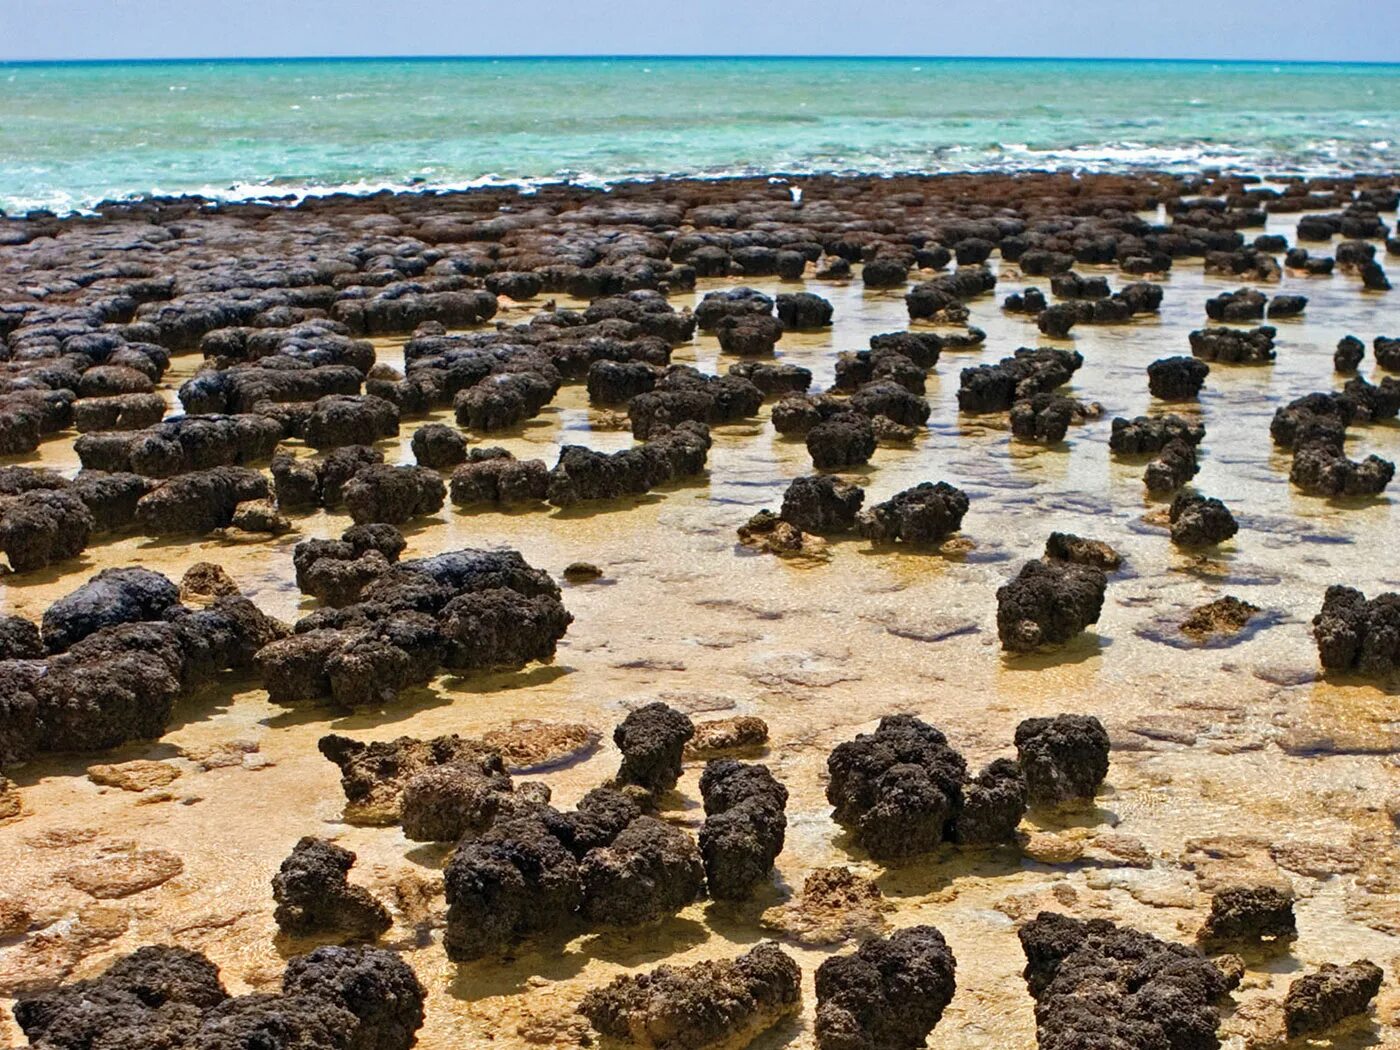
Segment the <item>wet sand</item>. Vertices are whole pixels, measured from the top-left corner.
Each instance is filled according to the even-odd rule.
[[[736,545],[735,529],[810,467],[804,445],[779,437],[766,420],[715,428],[707,478],[636,499],[569,510],[463,513],[451,507],[406,529],[411,557],[467,546],[510,546],[555,575],[576,559],[600,565],[602,580],[563,588],[574,622],[554,664],[489,678],[443,678],[379,713],[271,706],[254,680],[227,681],[182,704],[164,738],[103,756],[43,757],[15,770],[24,813],[0,824],[0,856],[12,858],[0,897],[24,902],[48,930],[0,944],[0,999],[75,956],[71,977],[89,976],[142,943],[173,942],[208,953],[232,991],[275,988],[286,958],[308,947],[276,937],[269,878],[301,835],[326,835],[360,855],[351,878],[399,902],[388,944],[401,950],[430,991],[421,1048],[584,1046],[572,1008],[584,991],[622,972],[737,953],[766,934],[757,917],[818,867],[844,863],[875,879],[895,905],[893,924],[933,923],[958,958],[958,992],[930,1042],[945,1049],[1034,1047],[1034,1020],[1014,927],[1043,907],[1118,920],[1171,939],[1190,939],[1224,875],[1286,878],[1298,892],[1299,939],[1286,951],[1251,963],[1222,1036],[1258,1035],[1250,1001],[1281,995],[1291,978],[1322,963],[1372,957],[1389,975],[1374,1021],[1349,1030],[1335,1046],[1400,1044],[1394,974],[1400,960],[1399,723],[1394,695],[1371,683],[1320,680],[1309,624],[1331,582],[1375,592],[1400,588],[1392,544],[1400,518],[1390,498],[1344,504],[1301,495],[1288,485],[1288,456],[1272,447],[1267,424],[1280,403],[1336,385],[1330,357],[1338,337],[1392,333],[1395,307],[1347,277],[1287,278],[1278,289],[1310,296],[1304,318],[1278,322],[1278,361],[1268,366],[1214,365],[1196,412],[1207,427],[1195,489],[1226,501],[1242,524],[1238,537],[1210,556],[1183,555],[1144,516],[1166,505],[1146,497],[1139,465],[1109,459],[1109,419],[1147,412],[1146,364],[1187,350],[1187,332],[1204,324],[1203,300],[1245,282],[1202,275],[1199,261],[1183,261],[1168,275],[1161,316],[1110,327],[1080,326],[1062,343],[1040,339],[1032,321],[1001,313],[1000,299],[1031,283],[1003,262],[996,294],[971,303],[972,322],[989,333],[984,349],[946,353],[929,376],[930,425],[909,448],[881,447],[869,465],[849,474],[875,503],[919,481],[950,481],[972,498],[962,533],[975,546],[963,557],[876,549],[862,539],[835,542],[824,564],[789,562]],[[656,928],[523,950],[509,963],[450,964],[440,945],[440,868],[448,850],[407,841],[399,829],[346,825],[337,771],[314,746],[329,730],[364,739],[490,732],[520,719],[586,723],[604,734],[593,754],[538,775],[566,806],[617,769],[609,731],[632,706],[660,698],[698,719],[756,713],[772,730],[764,760],[790,789],[788,837],[772,892],[746,906],[702,902]],[[1035,860],[1012,849],[940,854],[890,868],[849,848],[823,797],[828,751],[891,712],[913,712],[941,728],[974,768],[1012,751],[1012,730],[1022,718],[1064,711],[1099,715],[1115,740],[1109,782],[1094,808],[1027,818]],[[299,538],[338,535],[349,519],[324,512],[296,519],[297,532],[278,539],[107,537],[62,567],[0,579],[0,606],[32,618],[100,568],[141,563],[177,579],[196,560],[219,561],[263,610],[289,621],[314,606],[294,585],[290,549]],[[1055,529],[1106,540],[1125,555],[1098,624],[1061,654],[1008,658],[996,644],[994,591]],[[958,416],[958,369],[997,360],[1023,345],[1072,345],[1086,360],[1066,392],[1105,409],[1055,448],[1011,443],[1004,416]],[[825,388],[837,351],[863,348],[871,334],[908,327],[902,291],[807,280],[836,307],[831,330],[783,335],[777,358],[810,367]],[[561,442],[623,449],[631,434],[605,428],[577,383],[518,431],[485,441],[552,464]],[[67,881],[75,865],[135,848],[173,852],[184,869],[151,890],[97,901]],[[1227,593],[1270,613],[1266,626],[1229,645],[1195,646],[1162,626]],[[82,774],[87,765],[167,758],[182,775],[144,793],[98,786]],[[803,1011],[754,1046],[811,1047],[812,971],[830,951],[787,945],[805,970]],[[1347,455],[1400,456],[1400,425],[1352,428]],[[665,816],[698,829],[700,763],[690,763]],[[185,756],[231,742],[257,746],[256,759],[203,772]],[[721,373],[733,360],[702,334],[673,360]],[[70,433],[17,462],[76,471]],[[800,289],[797,282],[702,280],[697,291],[670,296],[678,309],[717,287],[745,283],[771,294]],[[411,462],[412,420],[383,448],[389,462]],[[171,395],[200,359],[184,353],[161,381]],[[510,306],[497,320],[526,319],[540,301]],[[399,341],[382,340],[379,360],[400,364]],[[7,1012],[0,1039],[24,1045]],[[1269,231],[1293,235],[1287,217],[1270,219]]]

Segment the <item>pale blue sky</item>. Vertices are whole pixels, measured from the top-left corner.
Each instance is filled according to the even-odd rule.
[[[685,4],[670,0],[375,0],[0,0],[0,59],[238,57],[326,55],[496,54],[871,54],[1211,58],[1391,61],[1400,37],[1400,0],[992,0],[693,0]]]

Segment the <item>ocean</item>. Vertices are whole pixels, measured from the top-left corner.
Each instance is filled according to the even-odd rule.
[[[124,62],[0,64],[0,210],[82,210],[102,200],[145,194],[198,193],[225,199],[387,188],[443,188],[566,180],[590,184],[667,175],[716,176],[763,173],[895,173],[1045,168],[1198,170],[1202,168],[1307,173],[1394,169],[1400,144],[1400,65],[965,59],[513,58]]]

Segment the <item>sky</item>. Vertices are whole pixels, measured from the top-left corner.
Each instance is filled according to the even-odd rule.
[[[513,4],[494,0],[0,0],[0,60],[397,55],[688,54],[1025,56],[1360,61],[1393,61],[1400,33],[1400,2],[1393,0],[1062,0],[689,0],[519,0]]]

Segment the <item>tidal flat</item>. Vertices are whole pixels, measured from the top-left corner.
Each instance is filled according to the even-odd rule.
[[[385,383],[414,375],[413,330],[436,316],[336,308],[348,298],[371,303],[402,282],[404,299],[489,290],[492,274],[536,271],[477,324],[443,321],[445,337],[501,332],[636,288],[657,286],[675,312],[693,312],[708,294],[746,286],[770,297],[808,291],[831,303],[830,325],[785,331],[761,361],[810,369],[812,392],[832,387],[838,357],[887,332],[985,333],[985,340],[944,346],[923,380],[928,422],[837,472],[873,505],[922,482],[949,482],[970,504],[953,541],[921,546],[838,534],[784,556],[741,543],[737,530],[813,468],[807,444],[772,427],[773,396],[744,418],[711,421],[705,470],[623,498],[442,508],[402,521],[405,561],[463,549],[511,549],[558,581],[570,622],[551,661],[439,673],[371,706],[271,702],[255,665],[225,669],[177,700],[163,732],[96,753],[38,751],[3,767],[11,809],[0,821],[0,1001],[7,1005],[102,970],[143,944],[174,944],[207,954],[232,994],[277,991],[287,960],[333,938],[288,937],[275,923],[271,879],[300,838],[317,835],[357,854],[349,878],[387,904],[394,923],[378,942],[409,963],[426,989],[421,1048],[594,1046],[578,1001],[620,974],[736,956],[771,936],[802,966],[802,1004],[750,1046],[814,1047],[815,968],[856,942],[806,943],[773,919],[816,869],[845,867],[879,886],[888,927],[937,926],[957,961],[957,987],[930,1045],[968,1049],[1036,1046],[1036,1017],[1017,928],[1043,910],[1112,922],[1192,944],[1218,888],[1242,882],[1285,886],[1296,897],[1297,939],[1243,953],[1244,977],[1221,1013],[1219,1039],[1232,1048],[1283,1045],[1279,1003],[1294,977],[1368,957],[1388,974],[1373,1014],[1333,1033],[1337,1048],[1398,1041],[1400,737],[1393,678],[1322,670],[1311,627],[1328,587],[1340,583],[1373,596],[1400,588],[1392,542],[1400,521],[1392,497],[1311,495],[1289,481],[1293,454],[1269,436],[1276,411],[1305,394],[1343,389],[1332,353],[1349,333],[1366,345],[1359,375],[1382,385],[1372,339],[1400,334],[1394,293],[1365,289],[1354,265],[1315,275],[1242,257],[1259,234],[1330,257],[1347,238],[1299,241],[1300,213],[1334,213],[1394,181],[1031,176],[954,179],[809,179],[646,184],[614,190],[329,198],[320,207],[121,205],[96,218],[7,220],[0,262],[10,399],[26,366],[80,333],[74,318],[40,316],[174,275],[93,327],[170,353],[151,386],[179,414],[178,389],[212,363],[209,334],[242,326],[276,330],[278,317],[196,326],[160,313],[191,301],[327,286],[326,295],[265,304],[290,327],[327,314],[370,343]],[[447,959],[442,872],[454,843],[411,841],[398,826],[349,821],[339,771],[317,748],[330,732],[366,742],[456,734],[502,748],[516,786],[547,784],[553,807],[567,809],[618,772],[614,725],[657,700],[695,721],[761,717],[769,735],[740,757],[765,764],[787,789],[785,842],[771,876],[745,901],[703,899],[642,927],[577,929],[465,963]],[[828,755],[887,715],[912,714],[941,730],[973,771],[1014,754],[1018,723],[1063,712],[1097,716],[1111,738],[1109,775],[1091,803],[1028,809],[1015,840],[980,850],[949,844],[896,861],[874,859],[830,816]],[[356,524],[344,507],[281,508],[291,529],[274,535],[229,527],[152,536],[136,522],[94,534],[77,555],[0,577],[0,610],[33,621],[100,570],[141,566],[178,582],[196,562],[216,563],[263,614],[289,625],[325,606],[298,588],[292,548]],[[592,404],[581,372],[563,368],[557,391],[527,419],[465,427],[451,396],[397,409],[397,433],[369,442],[390,466],[415,464],[412,434],[430,422],[551,468],[566,444],[613,452],[635,446],[625,406]],[[1119,553],[1098,619],[1061,647],[1017,654],[999,644],[996,594],[1056,531],[1102,541]],[[1027,252],[1064,250],[1076,222],[1124,243],[1100,262],[1069,259],[1080,276],[1161,285],[1160,309],[1050,337],[1003,300],[1052,279],[1023,269]],[[1223,500],[1240,526],[1227,542],[1195,550],[1172,544],[1164,518],[1174,496],[1143,487],[1144,458],[1110,453],[1111,420],[1172,412],[1205,428],[1197,473],[1180,488]],[[1236,324],[1274,326],[1275,358],[1245,365],[1214,361],[1197,399],[1165,403],[1148,394],[1147,365],[1192,351],[1191,332],[1207,327],[1206,300],[1243,287],[1308,297],[1301,315]],[[1082,363],[1055,393],[1081,405],[1063,441],[1019,440],[1006,413],[959,411],[961,370],[996,363],[1025,346],[1082,354]],[[996,288],[914,320],[905,294],[938,276],[936,246],[973,240],[998,217],[1016,260],[991,243],[983,260]],[[1212,229],[1249,271],[1223,273],[1188,245],[1155,267],[1124,274],[1128,240],[1149,260],[1186,232]],[[692,835],[702,827],[701,758],[687,757],[678,785],[656,798],[658,817]],[[64,424],[3,464],[78,475],[80,437]],[[671,343],[669,362],[719,376],[740,360],[704,328]],[[1346,428],[1345,458],[1397,457],[1400,429],[1391,417]],[[1258,609],[1236,631],[1182,631],[1191,611],[1229,595]],[[793,279],[739,253],[782,237],[817,250]],[[614,267],[614,286],[546,271],[559,244],[577,272]],[[906,279],[868,287],[863,264],[893,256],[909,267]],[[279,449],[299,462],[318,460],[287,410]],[[853,256],[849,272],[818,276],[829,259]],[[6,1010],[0,1040],[26,1045]],[[565,579],[566,566],[595,565],[595,579]],[[1306,210],[1273,205],[1308,193]]]

